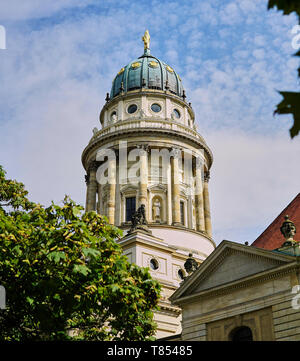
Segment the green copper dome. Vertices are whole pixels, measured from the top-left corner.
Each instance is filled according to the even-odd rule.
[[[125,93],[131,90],[145,88],[150,89],[167,90],[176,95],[182,97],[184,96],[181,80],[178,74],[168,65],[154,56],[150,55],[150,50],[146,47],[144,54],[140,57],[134,60],[121,69],[113,81],[110,98],[117,96],[122,91]]]

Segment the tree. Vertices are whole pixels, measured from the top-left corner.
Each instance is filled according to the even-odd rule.
[[[160,287],[151,277],[148,270],[129,263],[116,241],[122,235],[120,230],[108,224],[105,218],[93,212],[84,213],[83,208],[65,196],[62,207],[53,203],[47,208],[29,201],[23,184],[15,181],[6,179],[4,170],[0,165],[0,284],[5,287],[7,297],[5,310],[0,310],[0,340],[63,340],[67,339],[88,340],[140,340],[151,339],[155,330],[152,310],[157,309]],[[75,330],[71,339],[70,330]]]
[[[293,114],[294,124],[290,130],[290,134],[291,138],[295,137],[300,131],[300,92],[282,92],[278,92],[283,96],[283,100],[278,104],[276,109],[274,113],[283,114]],[[287,15],[293,12],[297,13],[299,25],[300,23],[300,4],[299,0],[269,0],[268,9],[272,8],[276,6],[278,10],[283,10],[283,14]],[[294,55],[296,56],[300,56],[300,50]],[[300,79],[300,66],[298,69],[298,76]]]

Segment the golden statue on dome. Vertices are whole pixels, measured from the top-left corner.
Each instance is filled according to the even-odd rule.
[[[150,49],[150,35],[148,30],[146,30],[143,37],[142,38],[142,39],[144,43],[144,49],[147,50],[145,49]]]

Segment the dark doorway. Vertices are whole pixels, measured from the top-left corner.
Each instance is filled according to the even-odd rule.
[[[232,341],[239,341],[237,342],[244,341],[253,341],[253,338],[251,328],[244,326],[234,329],[230,334],[230,338],[228,338]]]

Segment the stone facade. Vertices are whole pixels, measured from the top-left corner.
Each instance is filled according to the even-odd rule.
[[[223,241],[216,249],[181,286],[171,297],[172,304],[182,307],[182,340],[191,341],[231,341],[235,332],[243,327],[251,330],[253,340],[261,341],[286,340],[300,340],[300,306],[297,302],[297,293],[300,289],[299,271],[300,267],[297,256],[279,251],[268,251],[227,241]]]
[[[126,221],[126,198],[135,196],[137,208],[142,202],[146,205],[147,218],[149,222],[171,225],[181,224],[187,228],[206,233],[210,238],[212,235],[208,186],[208,173],[212,163],[212,153],[201,136],[194,128],[194,114],[192,108],[183,100],[167,91],[162,92],[157,90],[142,89],[117,96],[105,105],[101,111],[100,120],[102,129],[95,133],[82,155],[83,164],[87,172],[87,210],[97,210],[108,217],[111,223],[122,227]],[[97,184],[95,164],[100,168],[104,162],[96,160],[98,152],[102,149],[110,149],[114,156],[107,164],[110,178],[107,184]],[[157,114],[149,111],[152,104],[161,104],[161,111]],[[190,154],[192,166],[190,170],[185,169],[184,159]],[[154,216],[154,202],[160,202],[160,213],[158,217]],[[128,113],[129,105],[137,105],[137,111],[132,115]],[[141,179],[132,171],[135,164],[140,170]],[[200,167],[196,167],[196,161],[200,156],[203,163]],[[175,108],[181,116],[175,119],[172,114]],[[184,212],[183,223],[180,214],[180,201]],[[124,167],[120,170],[120,161],[124,160]],[[156,154],[158,154],[158,164],[154,164]],[[109,120],[112,114],[116,115],[114,120]]]
[[[199,264],[215,249],[212,233],[208,188],[209,172],[213,160],[212,153],[202,136],[198,132],[195,125],[195,115],[190,103],[186,103],[186,97],[179,76],[169,65],[150,55],[150,49],[144,48],[144,55],[122,68],[114,79],[111,93],[107,97],[100,114],[101,130],[94,128],[92,138],[82,154],[82,162],[86,172],[87,193],[86,200],[86,211],[95,211],[107,217],[110,224],[120,227],[124,232],[124,237],[120,242],[129,260],[140,266],[149,267],[152,276],[162,284],[161,311],[154,314],[158,325],[157,337],[173,336],[181,332],[181,313],[179,307],[171,305],[169,298],[187,274],[184,268],[185,261],[191,252]],[[139,231],[131,232],[132,213],[144,205],[148,232]]]

